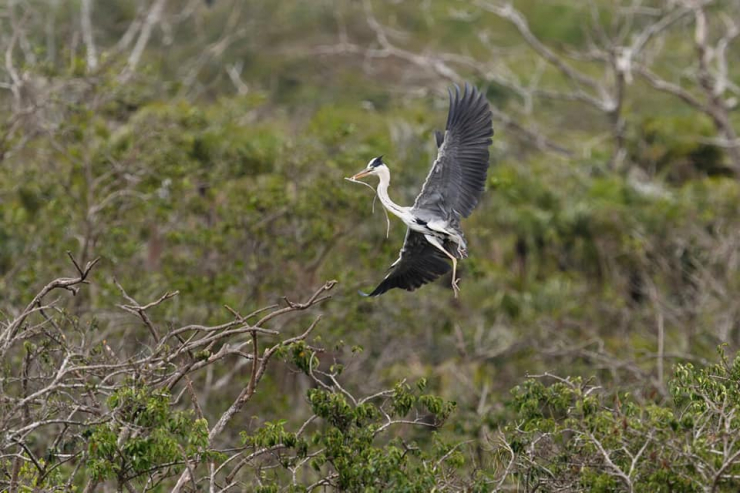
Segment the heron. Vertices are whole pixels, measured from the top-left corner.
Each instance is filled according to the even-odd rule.
[[[489,165],[489,149],[493,137],[492,116],[487,99],[476,87],[465,84],[462,94],[458,85],[449,90],[449,109],[445,132],[435,131],[437,156],[412,207],[399,206],[389,198],[390,171],[382,156],[371,159],[366,168],[349,178],[352,182],[368,176],[378,176],[377,195],[385,209],[402,220],[408,227],[399,258],[391,265],[390,271],[380,284],[368,296],[375,297],[395,288],[413,291],[447,273],[452,263],[452,288],[456,299],[459,293],[457,270],[458,260],[467,258],[467,246],[460,222],[462,218],[468,218],[475,208],[484,189]]]

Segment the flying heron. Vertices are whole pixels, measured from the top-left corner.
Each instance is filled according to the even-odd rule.
[[[455,91],[449,90],[450,104],[445,133],[435,132],[438,153],[420,193],[411,207],[405,207],[395,204],[388,195],[391,172],[380,156],[372,159],[364,170],[351,177],[352,181],[375,174],[379,179],[377,193],[384,207],[403,221],[408,227],[404,243],[399,257],[391,266],[391,271],[369,296],[378,296],[393,288],[399,288],[412,291],[450,271],[448,260],[452,262],[452,288],[458,297],[457,260],[467,257],[467,247],[460,224],[461,218],[468,217],[475,208],[484,189],[489,161],[489,149],[493,135],[491,111],[484,95],[474,87],[466,85],[463,92],[455,85]]]

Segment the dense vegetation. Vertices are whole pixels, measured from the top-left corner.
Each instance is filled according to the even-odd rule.
[[[0,330],[0,488],[12,491],[603,491],[736,491],[740,486],[740,359],[734,356],[740,341],[740,216],[739,5],[731,0],[540,2],[385,1],[341,2],[58,0],[8,3],[0,7]],[[444,125],[447,87],[467,80],[484,89],[493,108],[495,132],[488,190],[475,214],[464,223],[471,256],[461,264],[461,298],[453,299],[448,278],[413,293],[396,290],[374,300],[357,295],[379,281],[401,245],[405,227],[392,217],[388,239],[385,219],[369,190],[343,180],[381,153],[393,172],[392,197],[410,205],[436,152],[432,132]]]

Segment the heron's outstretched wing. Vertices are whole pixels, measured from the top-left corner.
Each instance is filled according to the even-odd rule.
[[[450,90],[450,107],[445,131],[441,144],[437,133],[438,155],[414,204],[414,209],[431,211],[445,219],[453,215],[468,217],[476,206],[480,196],[484,189],[489,161],[489,148],[493,134],[491,112],[485,96],[475,88],[466,84],[462,95],[456,85],[454,94]]]
[[[378,296],[393,288],[399,288],[412,291],[448,272],[451,268],[445,255],[426,240],[423,234],[408,229],[399,259],[393,265],[390,272],[387,276],[369,296]]]

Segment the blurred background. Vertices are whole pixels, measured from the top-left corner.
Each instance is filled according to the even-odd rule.
[[[740,3],[729,0],[454,1],[430,0],[297,1],[169,0],[7,0],[0,9],[0,313],[12,319],[50,279],[69,274],[68,250],[82,263],[101,256],[90,286],[67,304],[78,317],[94,317],[96,334],[120,354],[136,353],[141,323],[115,306],[123,301],[113,278],[142,303],[178,289],[180,296],[152,311],[171,325],[222,323],[225,304],[246,313],[285,298],[300,300],[330,279],[339,280],[332,300],[324,306],[320,338],[335,350],[320,357],[344,362],[346,387],[367,395],[400,379],[426,378],[433,392],[458,404],[442,435],[485,445],[486,438],[512,416],[505,405],[512,389],[536,373],[594,377],[604,388],[630,393],[638,403],[662,403],[669,397],[667,382],[677,362],[706,363],[723,342],[733,354],[740,341],[739,268],[740,82]],[[468,81],[482,89],[493,107],[495,132],[487,190],[476,212],[464,224],[471,256],[461,264],[461,298],[453,299],[448,278],[410,294],[396,289],[377,299],[361,298],[356,291],[372,289],[397,257],[406,228],[392,217],[388,239],[385,218],[369,189],[343,180],[381,153],[394,174],[390,194],[398,204],[411,205],[436,154],[432,131],[445,128],[448,87]],[[280,417],[299,424],[306,414],[305,391],[311,384],[304,375],[277,367],[267,374],[260,392],[234,429],[246,429]],[[238,362],[195,383],[201,386],[226,374],[222,390],[245,385],[249,364]],[[219,407],[218,392],[203,403],[205,411]]]

